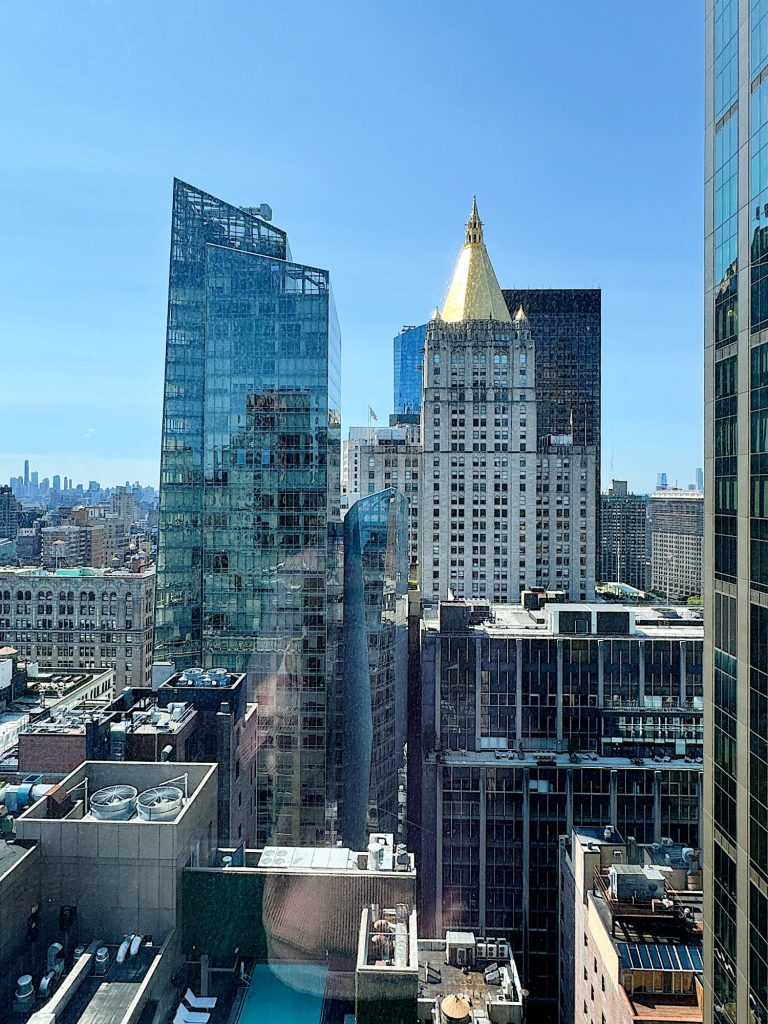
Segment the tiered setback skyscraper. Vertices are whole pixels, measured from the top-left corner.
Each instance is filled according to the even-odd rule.
[[[768,1020],[768,710],[768,331],[768,2],[764,0],[706,0],[705,291],[705,478],[704,602],[707,615],[704,668],[706,701],[705,928],[706,1020],[743,1023]]]
[[[588,599],[594,594],[598,476],[597,447],[593,428],[594,408],[577,420],[574,409],[563,414],[555,402],[557,387],[538,398],[538,342],[523,306],[510,315],[484,244],[482,223],[474,203],[463,246],[443,310],[428,323],[425,347],[422,416],[423,465],[420,510],[420,561],[422,596],[427,602],[454,596],[485,597],[497,602],[517,601],[522,589],[537,585],[564,591],[573,599]],[[555,362],[545,345],[545,365],[550,373]]]
[[[156,658],[174,660],[177,666],[220,666],[249,673],[252,698],[259,701],[260,743],[255,797],[258,801],[258,841],[316,842],[326,827],[326,698],[336,674],[341,588],[338,543],[340,444],[340,341],[328,272],[290,261],[286,235],[252,210],[232,206],[178,180],[174,184],[160,494],[156,640]]]

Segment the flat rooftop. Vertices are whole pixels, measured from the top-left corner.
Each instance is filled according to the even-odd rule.
[[[507,969],[514,987],[512,995],[513,1000],[522,1001],[522,996],[516,971],[511,960],[503,958],[483,961],[470,968],[456,966],[446,963],[446,943],[439,940],[419,939],[418,944],[419,982],[419,998],[436,999],[439,1005],[447,996],[457,996],[465,1000],[470,1006],[473,1019],[486,1020],[485,1008],[486,1000],[493,1002],[503,1001],[501,985],[488,984],[483,969],[492,963]]]
[[[232,672],[224,668],[213,668],[209,669],[197,668],[189,668],[173,674],[163,683],[163,687],[171,687],[181,689],[198,688],[219,689],[233,687],[244,678],[244,674]]]
[[[266,847],[261,853],[256,866],[280,871],[300,869],[309,870],[327,870],[336,871],[357,870],[357,854],[347,848],[275,847]]]
[[[620,832],[611,826],[604,827],[596,826],[579,826],[573,828],[573,833],[580,841],[586,845],[600,845],[611,846],[624,845],[625,842]]]
[[[134,957],[128,957],[121,965],[116,962],[117,947],[109,947],[110,965],[105,977],[96,977],[91,972],[83,979],[64,1010],[57,1013],[56,1024],[121,1024],[127,1012],[138,993],[151,965],[159,950],[153,947],[142,947]]]
[[[35,843],[26,843],[16,840],[9,842],[0,839],[0,878],[9,871],[34,847]],[[2,790],[0,790],[0,797],[2,794]]]
[[[585,639],[603,636],[609,639],[620,639],[631,634],[637,637],[703,639],[703,621],[700,610],[681,607],[650,607],[609,602],[559,603],[552,602],[537,610],[528,610],[521,605],[501,604],[490,605],[491,618],[481,624],[467,626],[465,632],[479,631],[489,636],[510,637],[518,636],[525,637],[538,636],[545,638],[557,636],[568,639]],[[626,613],[634,619],[634,631],[630,634],[600,633],[556,633],[551,627],[550,612],[582,612],[604,614]],[[425,614],[423,620],[426,629],[439,631],[439,620],[436,609],[431,609],[432,614]],[[440,602],[450,607],[481,607],[462,602]]]
[[[19,834],[23,834],[23,824],[28,821],[55,820],[65,827],[69,822],[88,823],[97,826],[141,827],[147,824],[172,824],[182,816],[198,792],[217,770],[217,764],[189,763],[86,761],[68,775],[56,786],[18,817]],[[92,798],[102,790],[120,790],[109,795],[105,805],[112,813],[124,809],[125,817],[114,816],[106,820],[92,813]],[[147,798],[142,802],[147,809],[147,817],[140,817],[136,809],[136,798],[141,805],[143,796]],[[148,790],[166,790],[171,788],[178,792],[149,794]],[[130,805],[131,793],[133,801],[132,810]]]
[[[85,567],[50,569],[40,566],[8,567],[0,567],[0,575],[4,576],[54,578],[95,578],[99,577],[120,578],[134,578],[154,574],[156,566],[152,563],[142,565],[137,571],[121,568],[107,568]],[[56,527],[52,529],[61,529],[61,527]]]
[[[567,753],[522,751],[522,757],[517,750],[498,750],[475,751],[446,750],[439,753],[440,763],[453,767],[461,766],[474,767],[563,767],[567,768],[586,767],[624,768],[641,771],[660,767],[659,763],[651,758],[644,759],[596,754],[580,753],[576,761]],[[667,768],[699,772],[703,770],[703,758],[686,759],[686,755],[669,756],[669,761],[663,762]],[[428,760],[435,760],[436,754],[428,755]]]

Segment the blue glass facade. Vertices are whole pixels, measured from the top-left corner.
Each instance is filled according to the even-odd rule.
[[[404,495],[393,488],[364,497],[353,505],[344,519],[344,640],[342,716],[344,743],[341,794],[341,830],[345,843],[360,850],[370,828],[397,832],[398,773],[404,762],[403,754],[406,738],[407,670],[408,504]]]
[[[200,664],[248,672],[252,699],[258,700],[260,742],[256,786],[258,833],[254,842],[316,842],[326,827],[327,690],[336,672],[341,588],[332,527],[339,517],[340,459],[340,341],[328,272],[289,261],[286,235],[261,219],[176,180],[174,194],[161,472],[156,633],[156,657],[175,660],[178,667]]]
[[[405,327],[394,339],[394,410],[396,414],[420,414],[422,390],[422,367],[427,325]]]

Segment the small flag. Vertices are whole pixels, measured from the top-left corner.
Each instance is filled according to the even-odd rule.
[[[369,418],[374,421],[377,421],[377,416],[375,412],[371,406],[369,404]]]

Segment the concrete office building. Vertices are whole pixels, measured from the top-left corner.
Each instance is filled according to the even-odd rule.
[[[15,819],[15,843],[0,847],[0,1017],[28,1020],[33,1024],[92,1024],[101,1020],[137,1022],[150,1001],[163,1017],[180,998],[171,978],[184,970],[182,950],[182,873],[189,864],[208,865],[215,846],[216,794],[216,765],[109,764],[90,762],[80,766]],[[126,935],[137,938],[131,955],[119,948]],[[22,976],[32,999],[18,1003]]]
[[[702,560],[704,521],[704,498],[700,492],[666,488],[651,495],[649,505],[649,524],[651,543],[651,589],[666,594],[670,600],[680,601],[692,596],[700,596],[702,591]]]
[[[351,427],[344,448],[342,480],[348,508],[359,498],[393,487],[404,494],[408,502],[408,528],[409,562],[414,568],[418,559],[419,499],[422,459],[418,418],[415,422],[373,428]]]
[[[629,494],[626,481],[612,480],[606,493],[600,496],[600,566],[598,576],[600,582],[621,582],[644,592],[650,588],[650,560],[649,499],[647,495]]]
[[[44,931],[56,926],[62,906],[75,907],[80,930],[84,935],[99,936],[110,942],[120,941],[126,933],[158,936],[179,925],[180,900],[176,897],[181,872],[188,863],[208,864],[216,843],[216,765],[207,764],[172,764],[87,762],[65,777],[61,784],[16,818],[16,834],[21,841],[40,843],[47,898],[40,907],[40,928]],[[125,787],[127,810],[125,819],[101,820],[96,794],[112,787]],[[136,805],[136,796],[169,785],[177,790],[167,796],[176,804],[158,807],[154,821],[150,801],[142,817],[141,800]]]
[[[50,669],[114,669],[116,687],[147,685],[151,672],[155,569],[150,564],[136,572],[105,569],[62,569],[50,571],[37,568],[0,569],[0,644],[14,647],[22,657]]]
[[[705,362],[704,603],[708,613],[704,669],[707,716],[705,757],[706,797],[704,851],[705,883],[705,1020],[738,1024],[768,1020],[768,946],[765,939],[768,916],[768,743],[764,712],[768,688],[768,399],[768,165],[764,159],[768,103],[768,39],[765,0],[706,0],[705,10]]]
[[[703,1021],[702,896],[698,849],[666,841],[652,848],[625,841],[613,826],[575,829],[560,841],[560,1024],[631,1024],[661,1022],[668,1024],[699,1024]]]
[[[557,994],[557,838],[577,826],[611,823],[640,842],[660,842],[663,836],[699,845],[702,788],[702,625],[694,615],[608,605],[548,604],[542,609],[441,601],[437,614],[428,614],[421,626],[420,676],[412,682],[421,709],[409,734],[409,817],[415,824],[408,840],[419,865],[420,912],[424,928],[436,935],[449,928],[507,936],[530,996],[529,1019],[550,1020]]]
[[[537,341],[523,306],[510,315],[484,244],[482,223],[474,203],[463,246],[443,309],[428,323],[425,346],[421,433],[423,456],[420,508],[420,570],[422,599],[431,603],[450,595],[515,602],[524,588],[539,585],[564,591],[575,600],[593,597],[595,580],[597,471],[595,439],[569,425],[561,432],[553,432],[557,420],[540,406],[537,395]],[[552,432],[538,422],[542,411]]]

